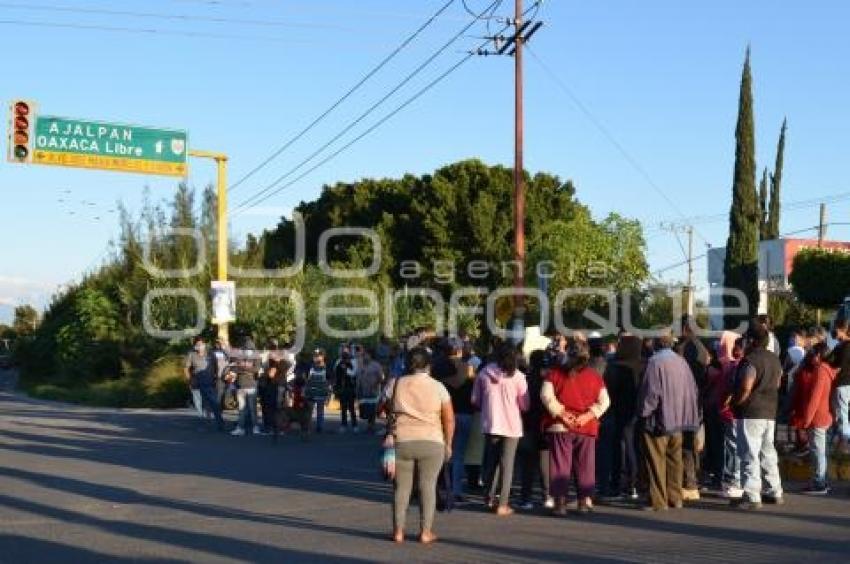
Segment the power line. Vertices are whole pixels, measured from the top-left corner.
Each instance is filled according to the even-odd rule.
[[[346,27],[329,24],[274,20],[262,20],[195,15],[157,13],[82,7],[36,4],[24,4],[0,2],[0,8],[46,12],[68,13],[98,15],[121,16],[150,19],[177,21],[195,21],[222,24],[234,24],[267,27],[330,29],[338,30],[355,31],[355,28]]]
[[[233,190],[270,163],[317,125],[334,110],[352,95],[364,84],[384,67],[414,40],[454,3],[454,0],[449,0],[423,24],[373,68],[359,81],[307,126],[281,146],[259,164],[231,185],[228,190]]]
[[[843,201],[850,200],[850,192],[843,192],[829,196],[825,196],[790,202],[781,202],[781,211],[796,211],[818,206],[821,204],[829,204]],[[692,216],[684,219],[689,223],[703,224],[717,222],[728,218],[728,212],[717,212],[719,213],[699,216]]]
[[[474,53],[469,53],[448,69],[421,89],[411,97],[362,133],[322,160],[301,174],[296,178],[285,184],[248,206],[236,211],[232,217],[237,216],[249,209],[262,203],[289,187],[293,185],[333,159],[340,154],[368,135],[411,104],[420,97],[447,77],[474,56]]]
[[[472,20],[446,42],[442,46],[419,65],[392,89],[331,139],[295,166],[262,189],[244,200],[237,205],[237,211],[241,208],[247,208],[259,203],[252,200],[265,201],[263,195],[273,191],[275,187],[302,168],[361,122],[408,83],[462,36],[468,30],[477,23],[477,20]],[[496,5],[500,0],[495,0],[491,6]]]
[[[493,9],[488,8],[479,14],[469,7],[468,0],[462,0],[463,7],[468,14],[473,17],[477,20],[490,20],[495,18],[495,13],[499,8],[502,4],[504,0],[499,0],[495,5],[491,5]]]
[[[780,238],[784,238],[789,236],[818,230],[820,226],[812,226],[780,234]],[[662,273],[688,264],[688,260],[684,260],[653,271],[651,273],[657,275]],[[704,258],[708,255],[708,252],[695,256],[692,260]],[[842,223],[826,223],[825,226],[834,225],[842,225]]]
[[[687,219],[687,217],[674,201],[656,184],[649,174],[612,134],[593,114],[571,89],[554,72],[536,53],[529,45],[528,51],[537,63],[541,67],[551,80],[557,84],[573,103],[609,142],[656,193],[683,219]],[[696,229],[696,234],[708,244],[708,240]]]
[[[8,25],[51,28],[59,28],[92,31],[99,31],[144,34],[148,35],[153,34],[199,38],[264,41],[287,43],[314,44],[315,42],[296,40],[286,37],[279,37],[248,35],[220,34],[222,33],[167,30],[156,28],[141,28],[118,26],[111,26],[91,24],[83,24],[4,19],[0,21],[0,25]]]

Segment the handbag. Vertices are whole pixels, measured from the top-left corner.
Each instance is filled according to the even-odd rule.
[[[382,475],[385,481],[391,481],[395,479],[396,461],[395,439],[394,435],[396,419],[395,412],[395,398],[398,385],[398,379],[393,383],[393,388],[389,402],[389,408],[387,412],[386,434],[382,443],[382,450],[380,459]]]

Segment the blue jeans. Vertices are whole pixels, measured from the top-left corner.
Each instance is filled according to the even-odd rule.
[[[451,461],[452,471],[452,491],[453,495],[459,496],[463,494],[463,482],[465,467],[465,454],[471,430],[473,416],[470,414],[455,414],[455,428],[452,443],[452,457]]]
[[[204,418],[204,410],[202,401],[202,397],[200,389],[196,388],[190,388],[193,405],[198,414],[199,418]]]
[[[813,485],[822,487],[826,484],[827,472],[827,457],[826,438],[827,428],[812,428],[808,430],[809,436],[809,441],[812,448],[813,475],[812,479]]]
[[[775,498],[781,498],[783,493],[778,465],[778,457],[774,444],[775,420],[767,419],[739,419],[735,421],[737,437],[737,449],[741,464],[742,485],[746,498],[754,502],[760,502],[762,489],[762,473],[767,484],[767,494]]]
[[[243,389],[241,388],[237,390],[237,399],[239,411],[238,427],[247,431],[253,427],[258,425],[257,416],[257,392],[256,388],[249,388]]]
[[[836,418],[835,425],[837,430],[842,438],[846,441],[850,442],[850,408],[850,386],[840,386],[835,389],[832,400],[834,413]]]
[[[310,413],[312,418],[312,414],[314,407],[316,412],[316,431],[319,433],[323,432],[324,420],[324,416],[325,402],[323,399],[318,401],[311,401]]]
[[[737,435],[735,421],[731,423],[724,423],[723,450],[723,458],[722,481],[723,487],[728,487],[741,488],[741,462],[737,452]]]
[[[216,388],[214,385],[207,385],[199,387],[198,391],[201,398],[203,409],[213,414],[217,424],[220,429],[224,429],[224,422]]]

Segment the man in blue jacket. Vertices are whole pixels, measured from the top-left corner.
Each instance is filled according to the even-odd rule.
[[[699,424],[698,401],[695,381],[688,363],[671,349],[675,341],[669,332],[656,339],[656,351],[647,364],[646,373],[640,388],[638,398],[638,415],[643,425],[643,442],[646,455],[645,463],[649,480],[650,503],[645,509],[656,511],[682,507],[682,455],[683,433],[697,430]]]

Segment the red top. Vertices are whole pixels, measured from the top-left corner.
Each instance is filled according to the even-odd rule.
[[[555,397],[565,408],[564,416],[568,413],[579,415],[587,411],[590,407],[598,402],[600,393],[605,387],[603,378],[597,371],[589,367],[585,367],[577,371],[568,372],[561,368],[556,368],[549,370],[547,378],[553,385]],[[579,428],[571,428],[570,432],[588,436],[597,437],[599,432],[599,422],[595,417]],[[543,421],[544,429],[561,422],[546,412]]]
[[[798,429],[827,428],[832,425],[833,420],[830,410],[830,395],[832,382],[834,378],[834,370],[825,362],[818,362],[812,367],[801,367],[795,377],[790,425]]]

